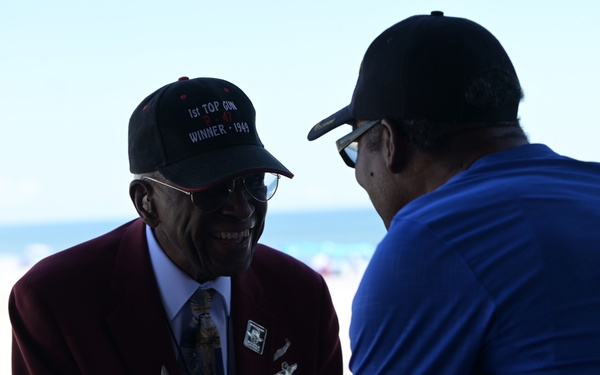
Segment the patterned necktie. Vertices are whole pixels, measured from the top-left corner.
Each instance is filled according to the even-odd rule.
[[[192,375],[224,375],[219,332],[210,315],[211,305],[212,299],[215,292],[213,288],[205,290],[198,289],[189,300],[189,306],[193,315],[191,322],[186,328],[182,336],[180,347],[181,353],[179,361],[182,373]]]

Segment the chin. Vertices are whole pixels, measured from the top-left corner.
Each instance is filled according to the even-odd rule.
[[[383,208],[381,208],[374,204],[374,207],[376,211],[380,217],[386,229],[388,231],[392,220],[395,215],[395,211],[394,213],[389,212],[389,207]]]
[[[226,268],[227,276],[235,276],[240,274],[246,271],[251,265],[254,253],[254,244],[246,259],[242,259],[238,262],[229,264],[224,268]]]
[[[249,267],[251,263],[251,259],[250,261],[244,264],[240,264],[233,266],[228,267],[220,272],[221,276],[226,276],[233,277],[238,275],[246,271]]]

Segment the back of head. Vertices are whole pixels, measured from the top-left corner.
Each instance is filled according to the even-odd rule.
[[[374,40],[367,50],[361,65],[358,79],[350,105],[315,125],[308,135],[310,141],[344,123],[353,124],[357,119],[364,120],[391,119],[398,121],[413,120],[461,124],[515,121],[522,95],[517,75],[507,54],[496,38],[486,29],[474,22],[463,18],[447,17],[437,11],[427,15],[419,15],[408,18],[387,29]]]

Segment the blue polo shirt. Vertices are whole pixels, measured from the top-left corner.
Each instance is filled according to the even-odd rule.
[[[354,299],[350,332],[352,353],[350,368],[355,375],[394,374],[600,374],[600,164],[582,162],[558,155],[543,145],[533,144],[487,155],[434,191],[411,202],[397,213],[386,236],[379,245],[365,273]]]

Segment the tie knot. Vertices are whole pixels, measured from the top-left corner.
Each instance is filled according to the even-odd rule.
[[[212,287],[209,289],[198,289],[192,296],[189,301],[189,305],[195,317],[202,314],[209,314],[212,301],[215,291]]]

